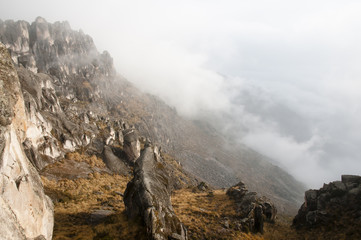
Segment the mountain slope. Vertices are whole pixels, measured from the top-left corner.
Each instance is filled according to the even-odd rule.
[[[177,112],[156,97],[141,92],[125,79],[116,75],[110,55],[106,52],[99,54],[91,38],[83,33],[71,30],[69,24],[57,22],[52,25],[41,18],[37,18],[32,25],[24,21],[0,21],[0,39],[10,51],[11,57],[18,67],[26,104],[34,127],[27,150],[39,170],[61,158],[68,152],[77,149],[85,149],[88,153],[103,154],[103,142],[120,137],[121,130],[133,125],[141,135],[160,145],[163,151],[175,156],[188,172],[217,187],[228,187],[242,180],[248,185],[249,189],[265,195],[273,200],[281,212],[293,212],[302,199],[303,185],[277,166],[272,165],[267,158],[243,145],[237,145],[230,142],[214,129],[210,128],[206,123],[182,118]]]

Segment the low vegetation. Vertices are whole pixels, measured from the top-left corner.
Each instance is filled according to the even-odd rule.
[[[201,192],[193,188],[188,188],[175,191],[172,196],[172,203],[176,214],[188,229],[189,239],[212,239],[235,240],[247,240],[251,239],[258,240],[327,240],[332,239],[336,240],[349,239],[360,239],[361,227],[357,224],[345,226],[343,223],[345,219],[341,218],[337,220],[327,228],[317,228],[309,230],[302,229],[298,231],[291,226],[293,217],[290,216],[278,215],[275,223],[271,223],[265,222],[264,227],[264,234],[254,234],[244,229],[240,229],[239,225],[235,224],[239,218],[236,213],[235,206],[235,202],[226,195],[225,191],[219,190]]]
[[[121,176],[116,174],[109,174],[105,172],[89,173],[86,178],[70,179],[65,178],[57,179],[53,179],[42,176],[42,180],[47,194],[51,197],[54,203],[55,213],[55,222],[53,240],[81,239],[145,239],[145,232],[140,220],[133,221],[129,221],[124,212],[125,207],[123,202],[122,195],[130,178],[125,176]],[[58,165],[66,164],[66,161],[83,161],[91,166],[104,167],[102,163],[94,156],[88,156],[77,153],[71,153],[61,162],[55,163]],[[99,217],[99,212],[106,215]]]
[[[235,206],[235,202],[229,198],[223,190],[220,190],[201,192],[193,188],[189,188],[175,191],[172,196],[172,203],[176,214],[188,229],[189,239],[215,239],[234,240],[238,239],[253,240],[259,240],[264,239],[262,235],[242,232],[239,225],[232,224],[237,217]]]
[[[68,153],[64,159],[47,167],[42,179],[46,193],[53,199],[55,210],[55,222],[53,240],[82,239],[146,239],[145,228],[140,219],[130,221],[125,214],[125,208],[122,195],[131,177],[109,173],[101,159],[95,156],[89,156],[80,152]],[[184,172],[181,166],[170,155],[164,154],[162,156],[173,180],[173,187],[172,200],[174,211],[187,228],[189,239],[212,239],[235,240],[239,239],[250,240],[312,240],[335,239],[360,239],[361,233],[360,224],[344,225],[346,215],[340,214],[340,219],[336,219],[328,228],[322,227],[309,230],[296,230],[291,227],[292,217],[288,216],[278,215],[275,223],[264,223],[264,234],[254,234],[241,224],[236,211],[236,203],[226,195],[226,190],[215,190],[207,189],[203,192],[194,186],[195,180]],[[77,179],[68,174],[60,175],[50,175],[58,169],[66,169],[70,165],[76,163],[85,164],[89,169],[81,173],[75,172]]]

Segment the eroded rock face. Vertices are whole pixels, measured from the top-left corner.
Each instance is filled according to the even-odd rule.
[[[38,17],[31,25],[24,21],[19,21],[15,22],[11,20],[0,22],[0,41],[4,43],[9,50],[12,58],[15,63],[23,66],[31,70],[35,73],[39,72],[48,73],[56,77],[61,81],[67,81],[73,75],[88,78],[101,75],[108,76],[115,73],[113,67],[112,60],[107,52],[100,54],[98,53],[91,37],[81,32],[73,31],[68,22],[57,22],[53,24],[48,23],[44,18]]]
[[[146,147],[136,162],[134,172],[134,177],[128,185],[124,195],[124,200],[127,215],[131,218],[135,218],[139,216],[142,218],[146,226],[149,239],[159,240],[176,239],[183,240],[187,239],[187,235],[186,230],[183,225],[175,214],[173,210],[170,198],[170,187],[168,181],[169,177],[161,158],[157,158],[153,148],[151,147]]]
[[[0,230],[2,239],[21,239],[34,238],[42,236],[46,239],[52,239],[54,217],[53,214],[53,205],[50,199],[44,193],[42,184],[38,173],[28,159],[22,147],[22,142],[24,142],[28,125],[28,119],[25,111],[24,100],[21,91],[18,77],[7,50],[4,45],[0,43],[0,148],[0,187],[1,191],[0,196]]]
[[[228,189],[226,194],[231,197],[236,201],[238,213],[242,219],[242,224],[243,228],[247,228],[254,232],[258,232],[263,233],[263,220],[265,219],[266,221],[273,222],[275,219],[277,213],[277,209],[271,201],[265,197],[258,197],[256,192],[249,192],[247,188],[243,182],[239,182],[239,183]]]
[[[100,131],[89,121],[97,121],[86,106],[100,99],[99,85],[104,84],[115,75],[112,60],[108,53],[98,53],[92,39],[80,31],[73,31],[67,22],[57,22],[53,24],[48,23],[45,19],[38,17],[32,24],[22,21],[15,22],[11,20],[0,21],[0,40],[6,45],[17,70],[25,103],[25,110],[29,121],[26,131],[26,140],[23,145],[27,156],[39,171],[47,165],[64,157],[65,153],[75,151],[81,147],[92,145],[95,137]],[[95,140],[94,149],[100,154],[103,150]],[[102,114],[106,114],[106,106],[96,106]],[[110,143],[115,137],[114,132],[110,139],[100,139],[100,141]]]
[[[324,184],[324,186],[318,190],[309,190],[305,192],[305,201],[299,210],[293,221],[293,225],[297,228],[301,228],[305,227],[307,228],[327,225],[337,219],[341,219],[341,217],[346,216],[344,219],[351,222],[343,224],[352,224],[351,220],[358,223],[361,219],[361,176],[351,175],[342,175],[341,181],[335,181],[328,184]]]

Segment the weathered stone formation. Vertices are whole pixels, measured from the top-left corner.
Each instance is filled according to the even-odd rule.
[[[323,226],[333,222],[335,220],[340,220],[342,216],[345,216],[342,221],[349,221],[349,224],[353,224],[360,223],[361,219],[361,176],[349,175],[342,175],[341,181],[335,181],[328,184],[324,184],[324,186],[318,190],[309,190],[305,192],[305,201],[302,205],[293,221],[293,225],[297,228],[308,227],[308,228],[312,227]]]
[[[106,52],[102,54],[98,53],[91,38],[80,31],[73,31],[67,22],[57,22],[53,24],[47,23],[44,18],[38,17],[32,24],[22,21],[15,22],[11,20],[0,21],[0,39],[6,46],[10,53],[17,70],[25,103],[25,110],[29,120],[26,132],[26,139],[23,144],[27,156],[36,168],[40,170],[50,163],[54,162],[64,157],[65,153],[74,151],[84,146],[100,155],[103,151],[104,142],[110,144],[116,142],[114,129],[109,126],[109,138],[98,137],[100,131],[107,132],[97,128],[96,121],[108,122],[99,117],[107,114],[107,107],[101,104],[101,92],[99,86],[108,82],[115,74],[111,57]]]
[[[117,173],[123,175],[128,175],[130,171],[129,167],[125,164],[123,160],[122,160],[114,154],[111,148],[112,147],[106,146],[104,148],[104,153],[103,160],[106,165],[112,172]]]
[[[146,226],[149,239],[160,240],[166,240],[170,239],[179,240],[183,240],[187,239],[187,234],[186,229],[175,214],[173,210],[170,198],[170,194],[169,177],[162,160],[152,147],[148,146],[143,151],[141,155],[135,163],[134,177],[128,185],[124,195],[124,201],[128,217],[132,218],[136,218],[140,216],[143,220]]]
[[[107,52],[100,54],[98,53],[91,37],[80,31],[73,31],[68,22],[56,22],[53,24],[48,23],[45,19],[38,17],[31,25],[25,21],[19,21],[15,22],[11,20],[3,21],[0,20],[0,41],[5,44],[10,51],[11,56],[15,64],[24,66],[26,68],[31,70],[35,73],[40,72],[49,74],[55,77],[62,82],[67,80],[73,76],[81,77],[89,79],[94,78],[103,78],[115,74],[111,57]]]
[[[245,230],[250,230],[254,232],[258,232],[263,233],[263,223],[264,219],[267,221],[272,222],[274,221],[277,213],[277,210],[271,201],[264,197],[258,197],[256,192],[249,192],[247,188],[243,182],[239,182],[239,183],[228,189],[226,194],[235,200],[237,207],[237,211],[241,219],[242,229]]]
[[[50,199],[44,193],[42,184],[37,171],[32,165],[26,155],[23,149],[22,144],[25,140],[29,122],[25,109],[23,96],[20,87],[18,76],[7,49],[4,45],[0,43],[0,236],[1,239],[27,239],[40,238],[51,239],[53,228],[53,205]]]
[[[123,149],[127,156],[128,160],[130,163],[134,163],[140,155],[140,143],[137,131],[134,129],[127,129],[123,131],[124,140],[124,144]]]

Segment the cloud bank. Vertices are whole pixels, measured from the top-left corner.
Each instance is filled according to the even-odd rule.
[[[167,1],[163,0],[149,1],[52,1],[1,1],[6,8],[0,9],[1,19],[24,19],[31,22],[39,15],[51,22],[68,19],[73,28],[82,30],[92,36],[100,50],[108,50],[114,58],[117,71],[145,91],[158,95],[168,103],[176,107],[179,113],[191,118],[201,118],[212,116],[222,121],[223,130],[239,141],[272,158],[298,179],[313,187],[320,187],[322,183],[338,179],[341,174],[361,174],[361,164],[358,153],[361,142],[360,126],[361,118],[361,70],[359,66],[361,61],[361,4],[357,1],[285,1],[237,1],[233,0],[221,1]]]

